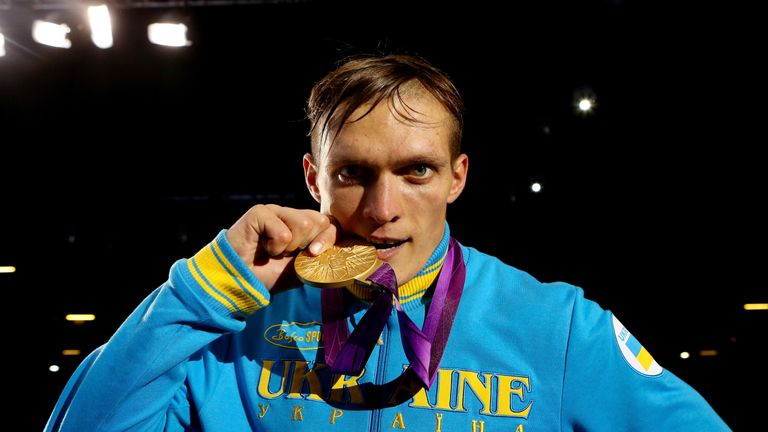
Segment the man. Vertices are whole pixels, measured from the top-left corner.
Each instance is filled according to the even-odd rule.
[[[189,260],[179,260],[172,268],[169,280],[148,297],[105,345],[90,355],[70,379],[48,423],[46,430],[239,430],[356,431],[403,429],[414,431],[673,430],[728,430],[727,426],[694,390],[661,367],[611,313],[582,297],[582,290],[562,283],[546,284],[450,238],[445,209],[462,193],[468,170],[468,157],[461,153],[462,101],[445,74],[411,55],[351,60],[316,84],[309,101],[312,149],[303,162],[307,187],[320,206],[320,212],[259,204]],[[300,258],[330,265],[351,250],[333,246],[339,239],[375,246],[376,270],[342,289],[320,289],[298,283],[293,264],[298,252],[305,249]]]

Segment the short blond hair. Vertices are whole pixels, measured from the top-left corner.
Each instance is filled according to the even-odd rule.
[[[312,153],[315,158],[319,157],[321,143],[330,136],[332,141],[355,110],[366,104],[370,105],[368,111],[354,121],[364,117],[382,101],[387,100],[394,107],[407,106],[402,99],[404,94],[416,83],[434,97],[453,117],[453,133],[450,142],[450,152],[453,159],[460,154],[463,129],[463,117],[464,105],[460,94],[446,74],[423,59],[412,55],[393,54],[384,56],[355,58],[347,61],[320,80],[312,89],[307,107],[307,115],[311,124],[309,135],[311,139]],[[406,110],[401,110],[396,113],[409,121],[418,121]]]

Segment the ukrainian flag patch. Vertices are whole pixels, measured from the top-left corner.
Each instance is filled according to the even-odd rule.
[[[612,318],[616,340],[624,358],[632,368],[643,375],[654,376],[661,374],[663,370],[650,354],[640,343],[621,323],[614,315]]]

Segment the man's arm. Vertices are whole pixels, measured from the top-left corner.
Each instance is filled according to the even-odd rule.
[[[225,334],[243,330],[247,316],[269,304],[269,290],[290,279],[292,256],[297,249],[319,245],[312,253],[318,254],[334,244],[337,230],[328,217],[311,210],[300,210],[268,205],[257,205],[252,208],[227,231],[222,231],[213,242],[189,259],[176,262],[171,270],[169,280],[149,296],[128,318],[108,342],[85,360],[68,383],[46,427],[46,431],[124,430],[158,430],[179,428],[189,424],[191,416],[184,385],[187,361],[193,354]]]
[[[663,369],[633,335],[608,311],[603,310],[595,303],[584,299],[581,291],[574,304],[567,350],[562,403],[562,425],[564,430],[630,430],[725,431],[730,430],[699,393],[670,372]]]
[[[190,420],[184,406],[186,399],[177,397],[186,376],[186,363],[190,356],[224,334],[243,330],[245,316],[269,304],[269,292],[238,258],[222,231],[216,239],[190,259],[177,261],[171,269],[169,281],[153,292],[127,319],[109,341],[86,359],[67,385],[45,430],[79,431],[90,430],[163,430],[168,422],[185,423]],[[168,411],[183,414],[176,418],[167,418]]]

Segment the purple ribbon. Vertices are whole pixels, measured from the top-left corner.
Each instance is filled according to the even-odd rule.
[[[354,376],[360,375],[365,366],[391,312],[394,303],[397,313],[403,347],[412,369],[425,387],[429,388],[434,382],[455,316],[463,289],[466,272],[462,253],[457,241],[452,237],[423,326],[423,331],[419,329],[407,315],[400,304],[396,278],[393,270],[387,262],[383,264],[367,278],[381,291],[351,334],[350,333],[344,306],[344,291],[339,289],[322,289],[321,296],[325,360],[331,372]]]

